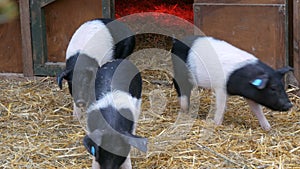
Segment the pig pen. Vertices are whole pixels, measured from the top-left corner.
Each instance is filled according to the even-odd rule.
[[[277,112],[264,108],[264,112],[272,127],[271,131],[267,132],[262,130],[256,118],[250,111],[244,100],[239,97],[232,97],[228,100],[223,125],[215,126],[206,118],[213,102],[213,93],[209,90],[199,89],[200,108],[194,121],[188,124],[181,123],[181,126],[187,125],[191,127],[187,133],[178,139],[179,135],[173,135],[170,129],[181,130],[180,126],[176,128],[171,127],[178,116],[179,107],[177,101],[177,96],[172,81],[172,76],[167,72],[160,70],[143,70],[142,112],[137,128],[137,135],[149,138],[149,152],[138,157],[132,157],[132,167],[137,169],[152,168],[236,168],[299,168],[300,164],[300,98],[295,93],[300,90],[294,86],[287,89],[288,94],[294,106],[289,112]],[[82,139],[85,135],[84,128],[78,120],[74,120],[72,114],[72,100],[67,88],[68,83],[64,82],[64,90],[59,90],[54,77],[42,77],[31,79],[7,77],[1,77],[0,84],[0,126],[1,130],[0,142],[1,146],[0,153],[0,168],[70,168],[75,169],[90,168],[92,159],[83,146]],[[137,65],[150,64],[160,64],[145,55],[160,55],[166,67],[170,65],[170,57],[171,39],[160,36],[145,35],[137,38],[138,44],[143,49],[158,48],[166,50],[157,50],[161,53],[140,52],[137,58],[132,59]],[[165,99],[158,103],[150,102],[151,98],[159,95]],[[156,139],[165,133],[169,133],[166,138]],[[149,42],[156,42],[156,46],[151,46]],[[179,140],[175,145],[171,140]],[[154,107],[153,111],[149,111],[150,107]],[[159,110],[165,105],[165,109]],[[160,144],[165,140],[166,144]]]

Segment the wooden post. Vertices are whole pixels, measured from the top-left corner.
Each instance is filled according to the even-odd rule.
[[[112,18],[114,19],[115,18],[114,14],[115,16],[115,0],[102,0],[102,16],[105,18]]]
[[[299,0],[294,0],[293,9],[294,16],[293,17],[294,28],[293,31],[293,50],[294,54],[293,55],[294,73],[298,81],[300,81],[300,49],[299,51],[300,45],[300,15],[300,4]]]
[[[34,75],[33,68],[32,49],[31,38],[30,19],[30,9],[29,0],[21,0],[19,1],[20,19],[21,26],[22,44],[22,52],[23,68],[23,72],[24,76],[32,76]]]

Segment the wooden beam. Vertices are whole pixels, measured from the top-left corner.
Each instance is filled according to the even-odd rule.
[[[115,0],[102,0],[102,16],[105,18],[110,18],[114,19],[115,17],[114,18],[115,12]]]
[[[19,1],[20,21],[21,25],[22,45],[22,50],[23,68],[23,72],[24,76],[32,76],[34,75],[33,68],[32,49],[31,39],[30,18],[30,7],[29,0],[21,0]]]
[[[41,2],[41,7],[44,7],[51,3],[55,1],[56,0],[41,0],[40,4]]]
[[[298,0],[294,0],[293,9],[293,20],[294,25],[293,34],[293,54],[294,73],[298,81],[300,81],[300,45],[300,9],[300,3]]]

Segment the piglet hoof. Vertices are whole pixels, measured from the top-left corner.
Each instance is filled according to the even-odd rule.
[[[222,125],[223,119],[223,117],[215,117],[214,120],[215,124],[219,126],[220,125]]]
[[[260,124],[263,130],[268,131],[272,130],[271,129],[271,127],[269,123],[268,122],[266,123]]]
[[[180,111],[181,113],[188,114],[189,113],[189,109],[181,108]]]
[[[222,125],[222,121],[215,121],[215,124],[218,126]]]
[[[96,160],[94,156],[93,158],[92,167],[92,169],[100,169],[100,165],[99,164]]]
[[[184,113],[189,113],[189,101],[187,97],[186,96],[182,96],[178,98],[179,104],[180,102],[181,112]]]
[[[73,110],[73,115],[72,113],[73,119],[74,120],[78,120],[80,118],[78,114],[79,114],[77,111]]]
[[[81,112],[82,112],[80,108],[76,106],[74,106],[73,109],[73,119],[75,120],[79,120],[81,117]]]

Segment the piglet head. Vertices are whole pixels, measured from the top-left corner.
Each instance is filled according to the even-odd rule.
[[[288,98],[288,97],[284,89],[284,85],[282,81],[284,74],[292,70],[290,67],[286,67],[279,69],[272,72],[267,71],[260,75],[257,75],[254,79],[250,80],[250,84],[255,88],[258,89],[254,92],[257,93],[253,96],[253,100],[257,100],[257,102],[261,104],[274,110],[282,111],[286,111],[290,109],[292,106],[292,104]]]
[[[96,160],[102,168],[106,168],[119,169],[126,159],[130,151],[130,147],[133,146],[143,151],[147,151],[147,139],[142,137],[136,136],[130,133],[115,133],[108,130],[103,130],[96,129],[91,134],[84,136],[83,143],[88,152],[95,157]]]
[[[258,64],[251,64],[241,68],[233,73],[230,77],[227,84],[227,89],[229,94],[239,95],[245,97],[269,108],[273,110],[280,111],[286,111],[288,110],[293,106],[289,99],[285,91],[283,81],[283,77],[285,73],[293,69],[290,67],[286,67],[276,70],[275,70],[261,62],[256,63]]]
[[[81,108],[85,108],[87,107],[89,103],[93,102],[95,99],[95,83],[96,73],[98,68],[98,64],[96,60],[84,54],[80,54],[78,58],[75,66],[74,69],[72,81],[72,95],[75,103],[77,107]]]

